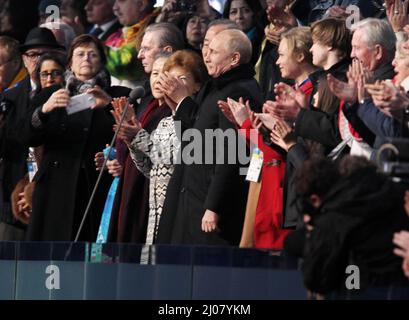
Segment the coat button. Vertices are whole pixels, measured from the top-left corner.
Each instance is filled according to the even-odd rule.
[[[59,166],[59,162],[58,161],[54,161],[53,164],[54,167],[58,167]]]
[[[185,188],[183,187],[182,187],[180,192],[183,193],[185,192]]]

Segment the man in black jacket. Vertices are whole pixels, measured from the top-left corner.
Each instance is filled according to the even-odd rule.
[[[27,77],[20,81],[18,85],[4,93],[3,101],[3,105],[7,105],[7,112],[4,125],[1,130],[1,134],[0,191],[0,240],[9,241],[23,240],[25,226],[14,218],[11,209],[10,196],[19,180],[24,177],[27,171],[26,166],[26,161],[28,153],[28,146],[21,142],[21,123],[30,105],[30,95],[34,90],[34,83],[31,79],[37,62],[39,57],[45,53],[64,49],[57,42],[53,34],[50,30],[43,28],[34,28],[27,36],[25,43],[19,48],[22,55],[24,64],[28,72]]]
[[[304,281],[307,288],[313,292],[326,294],[340,289],[348,298],[380,299],[409,298],[409,284],[401,269],[402,259],[394,254],[392,240],[394,233],[403,229],[409,230],[409,222],[403,208],[403,202],[406,186],[395,183],[383,174],[377,173],[377,167],[364,158],[347,156],[342,159],[338,166],[327,159],[308,160],[298,173],[297,189],[304,204],[303,210],[306,227],[295,232],[286,239],[285,248],[290,254],[304,257],[303,269]],[[347,268],[350,264],[359,270],[359,278],[355,278],[355,290],[349,290],[346,279],[348,277]],[[405,296],[392,296],[395,292]]]
[[[115,16],[113,10],[113,6],[116,0],[89,0],[84,9],[85,9],[87,17],[87,21],[92,24],[94,24],[93,28],[91,29],[89,33],[95,36],[104,42],[111,35],[123,27]]]
[[[240,96],[251,101],[251,106],[260,107],[262,96],[257,83],[254,79],[254,71],[249,63],[251,58],[251,44],[245,34],[238,30],[226,30],[217,34],[210,43],[205,59],[205,63],[211,78],[200,91],[195,101],[186,95],[182,85],[173,79],[162,77],[160,82],[167,97],[177,105],[175,121],[181,125],[183,135],[181,152],[182,164],[177,167],[169,185],[163,216],[159,229],[158,242],[180,244],[215,245],[237,245],[240,239],[245,209],[247,186],[240,173],[237,154],[233,164],[227,156],[232,146],[231,141],[222,143],[217,149],[217,143],[210,142],[213,146],[212,151],[208,149],[209,144],[206,140],[206,133],[210,131],[215,134],[216,140],[225,139],[227,134],[237,132],[232,124],[219,109],[216,103],[220,100],[225,100],[229,97],[237,100]],[[190,164],[185,162],[188,155],[185,133],[187,129],[192,129],[192,134],[197,133],[189,145],[194,145],[193,157],[195,160]],[[220,155],[224,155],[223,160],[216,163]],[[171,203],[176,204],[173,209]],[[235,140],[234,147],[238,144]]]

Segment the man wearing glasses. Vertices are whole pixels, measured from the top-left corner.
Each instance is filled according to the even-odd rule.
[[[13,216],[11,208],[11,195],[16,185],[25,175],[27,171],[26,161],[28,153],[28,146],[19,140],[21,136],[20,131],[22,127],[21,123],[29,107],[31,94],[35,89],[35,85],[32,79],[37,62],[41,55],[48,53],[60,53],[62,56],[64,48],[58,44],[53,34],[50,30],[43,28],[34,28],[28,34],[24,44],[19,47],[20,52],[26,72],[24,77],[20,76],[21,79],[13,84],[13,86],[4,92],[0,93],[0,203],[0,241],[17,241],[24,240],[24,235],[25,225]],[[3,61],[2,55],[0,58],[0,71],[4,68],[9,68],[13,65],[14,61],[12,57]],[[0,52],[3,52],[5,47],[0,43]],[[14,56],[18,57],[19,53]]]

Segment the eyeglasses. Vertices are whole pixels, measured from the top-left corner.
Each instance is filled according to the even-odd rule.
[[[44,56],[44,52],[30,52],[28,53],[24,53],[24,56],[28,57],[29,59],[34,60],[39,59],[43,54]]]
[[[43,79],[48,79],[49,76],[51,76],[51,78],[61,77],[63,75],[63,71],[59,70],[54,70],[51,72],[40,72],[40,77]]]
[[[100,55],[98,53],[94,52],[77,52],[79,53],[75,53],[73,56],[79,59],[87,58],[96,59],[100,58]]]

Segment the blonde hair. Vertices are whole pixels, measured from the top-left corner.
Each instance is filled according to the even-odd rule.
[[[282,40],[285,39],[287,40],[288,49],[291,54],[303,54],[306,62],[312,64],[312,54],[310,50],[313,44],[311,31],[310,27],[295,27],[284,33],[281,38]]]

